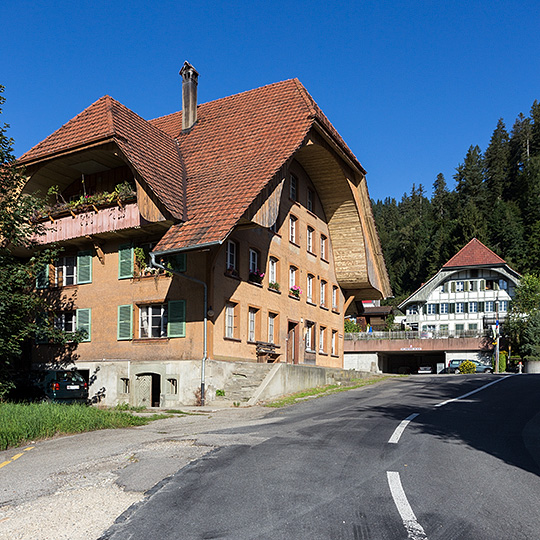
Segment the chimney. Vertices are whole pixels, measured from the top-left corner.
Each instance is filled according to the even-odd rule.
[[[197,120],[197,97],[198,73],[192,65],[185,61],[185,62],[179,73],[182,77],[182,128],[183,132],[187,132],[193,127]]]

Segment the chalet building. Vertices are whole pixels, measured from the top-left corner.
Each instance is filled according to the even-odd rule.
[[[406,315],[396,317],[394,322],[402,324],[403,331],[348,334],[345,344],[345,368],[376,372],[401,373],[416,373],[420,366],[430,366],[434,373],[442,371],[453,359],[490,361],[494,351],[492,332],[497,323],[503,324],[520,278],[519,274],[507,265],[505,261],[476,239],[473,239],[443,266],[440,271],[397,307]]]
[[[397,307],[405,313],[403,323],[413,330],[418,330],[429,336],[453,337],[481,335],[498,321],[503,322],[508,313],[509,305],[519,281],[519,274],[507,265],[505,261],[475,238],[473,239],[445,264],[438,273]]]
[[[87,372],[94,396],[111,405],[119,402],[168,406],[192,402],[206,360],[217,361],[225,372],[229,362],[281,362],[343,368],[343,317],[354,300],[379,299],[391,294],[368,195],[364,169],[300,82],[295,78],[197,106],[197,71],[186,62],[180,73],[183,79],[183,110],[148,122],[109,96],[102,97],[20,158],[29,176],[24,192],[47,194],[50,210],[41,217],[45,232],[36,239],[43,248],[55,243],[64,250],[42,273],[35,284],[54,306],[54,313],[40,314],[42,322],[69,331],[84,330],[84,340],[76,347],[51,343],[37,335],[32,352],[32,363],[68,362]]]

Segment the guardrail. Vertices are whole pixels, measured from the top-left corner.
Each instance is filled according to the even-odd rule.
[[[431,332],[421,331],[377,331],[369,332],[345,333],[345,340],[355,341],[362,340],[401,340],[424,339],[437,339],[460,338],[484,338],[489,336],[489,331],[467,330],[450,333]]]

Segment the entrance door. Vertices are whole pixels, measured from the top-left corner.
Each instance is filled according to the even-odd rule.
[[[151,373],[145,373],[136,375],[136,406],[153,407],[160,407],[160,397],[161,377],[159,374]]]
[[[287,363],[298,364],[298,323],[293,321],[288,321],[288,327],[287,350]]]

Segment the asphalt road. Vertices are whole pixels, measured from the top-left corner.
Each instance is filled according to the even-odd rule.
[[[211,437],[229,442],[186,466],[154,488],[143,501],[132,507],[102,536],[102,540],[197,539],[337,539],[413,539],[508,540],[540,538],[540,376],[524,375],[506,377],[494,375],[448,376],[413,376],[300,404],[268,415],[266,422],[212,431]],[[467,394],[493,382],[480,391]]]

